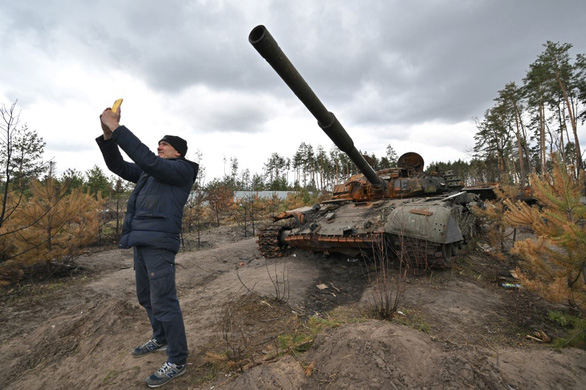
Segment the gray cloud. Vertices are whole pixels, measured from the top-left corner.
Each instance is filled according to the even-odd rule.
[[[2,84],[5,96],[16,96],[22,101],[33,100],[41,94],[50,99],[63,98],[43,69],[52,58],[65,62],[77,62],[96,73],[120,70],[138,78],[156,93],[172,97],[200,87],[220,95],[224,99],[208,106],[203,110],[186,105],[182,112],[188,122],[205,132],[239,132],[251,134],[260,132],[277,112],[259,96],[271,96],[285,106],[298,107],[300,103],[248,42],[248,33],[256,24],[264,24],[326,106],[337,114],[347,128],[375,126],[378,131],[426,122],[457,123],[480,117],[491,107],[498,91],[511,81],[520,83],[529,66],[541,52],[547,40],[575,45],[572,54],[586,53],[586,6],[582,0],[563,0],[555,2],[543,0],[423,0],[403,1],[365,0],[358,2],[320,1],[188,1],[110,1],[86,2],[38,1],[3,2],[0,7],[4,22],[0,30],[0,42],[6,54],[0,67],[5,79]],[[405,139],[407,134],[379,134],[384,139]]]

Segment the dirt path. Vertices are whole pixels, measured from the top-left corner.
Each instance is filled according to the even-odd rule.
[[[500,289],[485,267],[478,275],[460,268],[409,278],[402,310],[406,323],[368,320],[364,315],[372,305],[373,289],[362,262],[344,258],[328,258],[302,252],[268,264],[259,256],[254,239],[240,239],[232,230],[221,230],[206,238],[216,245],[209,249],[178,254],[178,288],[191,352],[187,374],[164,387],[170,389],[372,389],[417,388],[440,389],[586,389],[586,352],[578,349],[557,350],[525,339],[525,335],[533,330],[549,330],[543,316],[546,309],[543,302],[522,291]],[[0,364],[3,380],[1,388],[14,390],[51,389],[144,389],[144,379],[165,360],[162,353],[139,359],[132,358],[128,351],[148,338],[150,331],[146,316],[135,300],[131,251],[112,249],[78,259],[85,270],[63,285],[55,287],[55,283],[38,286],[35,294],[27,293],[26,298],[8,295],[0,305]],[[236,333],[227,332],[227,324],[235,324],[240,309],[247,307],[253,315],[238,323],[249,333],[248,348],[263,338],[259,356],[268,356],[276,334],[291,332],[308,316],[327,319],[332,312],[351,311],[356,321],[324,329],[308,351],[284,354],[281,358],[257,359],[243,371],[233,370],[218,371],[219,364],[210,358],[223,350],[237,347]],[[252,291],[262,297],[285,296],[288,305],[278,306],[270,299],[242,300]]]

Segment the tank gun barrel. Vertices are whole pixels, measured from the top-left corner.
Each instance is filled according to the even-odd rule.
[[[278,45],[265,26],[259,24],[249,33],[249,41],[259,53],[271,66],[301,101],[317,120],[320,127],[339,149],[348,155],[348,156],[371,184],[376,188],[385,188],[384,182],[377,174],[355,147],[353,141],[332,112],[328,111]]]

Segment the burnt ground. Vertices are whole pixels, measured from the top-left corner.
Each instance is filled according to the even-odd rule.
[[[370,265],[361,260],[298,251],[277,260],[264,260],[257,251],[255,239],[242,237],[241,229],[221,228],[206,232],[204,249],[181,252],[178,256],[178,288],[191,351],[187,373],[164,387],[168,389],[395,389],[404,388],[451,389],[586,389],[586,351],[575,348],[560,349],[527,337],[537,331],[556,339],[566,332],[547,319],[547,311],[557,308],[523,289],[500,287],[501,278],[514,264],[501,262],[479,248],[457,257],[452,268],[413,275],[391,285],[394,290],[383,292]],[[131,251],[111,248],[90,253],[76,260],[77,270],[66,278],[25,279],[21,285],[2,290],[0,305],[0,363],[3,389],[143,389],[145,377],[160,366],[166,357],[161,352],[136,360],[129,355],[130,350],[148,339],[150,327],[143,309],[135,302]],[[381,296],[393,297],[400,289],[404,294],[399,301],[399,311],[391,322],[372,318]]]

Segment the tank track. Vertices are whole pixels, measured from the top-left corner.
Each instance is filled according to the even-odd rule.
[[[267,258],[276,258],[285,256],[287,252],[287,244],[283,245],[279,240],[282,231],[288,228],[285,226],[275,224],[262,228],[257,236],[257,242],[261,255]]]

